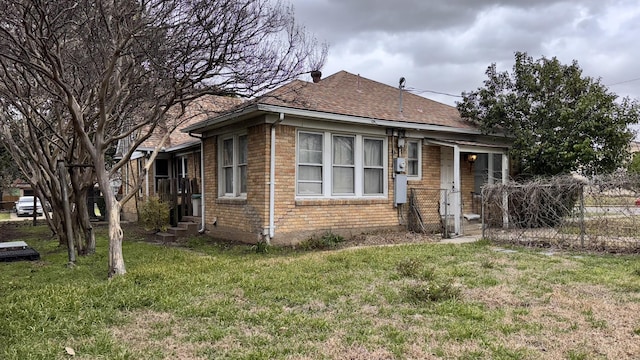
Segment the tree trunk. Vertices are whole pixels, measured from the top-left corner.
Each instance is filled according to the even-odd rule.
[[[88,193],[85,188],[81,188],[77,189],[75,194],[76,210],[75,218],[77,226],[76,235],[78,242],[78,255],[87,255],[95,253],[95,238],[89,216],[89,210],[87,206],[88,200],[87,202]]]
[[[65,166],[63,160],[60,160],[57,162],[58,166],[58,173],[60,180],[63,204],[64,214],[65,232],[67,239],[68,255],[69,265],[71,266],[75,264],[75,254],[74,243],[71,214],[70,209],[68,196],[67,191],[65,176]]]
[[[103,195],[107,211],[108,224],[109,228],[109,241],[108,264],[108,278],[120,275],[124,275],[126,271],[122,250],[123,232],[120,223],[120,210],[121,206],[117,200],[113,191],[110,185],[109,177],[108,173],[104,167],[104,163],[97,159],[96,164],[96,174],[99,185]]]
[[[123,232],[120,223],[120,205],[113,195],[111,188],[107,192],[103,192],[105,195],[105,199],[107,206],[109,229],[109,269],[108,274],[109,278],[118,275],[124,275],[126,271],[122,250]]]

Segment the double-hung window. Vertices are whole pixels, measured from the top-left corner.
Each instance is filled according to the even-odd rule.
[[[318,133],[300,132],[298,135],[298,194],[303,195],[321,195],[323,190],[323,133]]]
[[[409,140],[407,143],[407,177],[419,178],[421,175],[421,163],[420,159],[421,155],[421,140]]]
[[[332,141],[333,156],[332,169],[333,173],[332,190],[332,195],[351,195],[355,194],[355,136],[334,135]]]
[[[176,158],[176,169],[177,173],[176,175],[178,186],[178,191],[182,192],[183,190],[183,182],[187,180],[182,180],[184,179],[188,179],[188,160],[187,156],[179,156],[177,157]]]
[[[247,173],[248,151],[247,135],[234,135],[222,139],[220,146],[220,183],[219,192],[220,196],[233,197],[245,196],[247,191]]]
[[[319,132],[305,131],[299,131],[297,135],[297,196],[302,197],[352,198],[378,196],[386,196],[386,178],[387,170],[385,165],[387,161],[386,147],[386,139],[382,137],[365,136],[357,134],[332,133],[328,131]]]
[[[384,141],[380,139],[372,139],[366,138],[363,140],[364,146],[363,150],[364,162],[364,194],[369,195],[384,194]]]

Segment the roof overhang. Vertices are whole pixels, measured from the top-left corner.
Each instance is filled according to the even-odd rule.
[[[487,142],[483,142],[462,140],[445,140],[425,138],[425,141],[430,144],[448,147],[457,147],[462,152],[488,153],[501,154],[506,154],[509,148],[509,146],[505,144],[500,144]]]
[[[336,122],[378,126],[388,128],[408,129],[417,130],[434,131],[460,134],[477,135],[481,134],[480,130],[460,128],[437,125],[400,121],[385,120],[347,115],[334,113],[324,112],[264,104],[255,104],[234,112],[228,113],[182,129],[183,132],[200,134],[247,118],[253,116],[266,113],[282,114],[305,118]]]

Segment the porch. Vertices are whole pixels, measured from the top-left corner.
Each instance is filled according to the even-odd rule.
[[[503,145],[457,140],[442,140],[426,139],[427,144],[440,147],[440,188],[412,188],[409,192],[409,203],[410,225],[413,231],[430,232],[437,231],[445,237],[466,235],[481,229],[480,221],[481,217],[481,193],[483,184],[492,184],[498,182],[507,183],[509,176],[509,165],[507,153],[507,148]]]

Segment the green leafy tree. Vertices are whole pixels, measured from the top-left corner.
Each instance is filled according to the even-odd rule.
[[[569,65],[562,64],[555,58],[548,59],[544,57],[535,60],[523,52],[517,52],[512,72],[498,72],[495,63],[487,67],[484,86],[463,95],[463,101],[456,103],[461,116],[478,124],[484,133],[501,133],[513,139],[513,145],[510,154],[519,166],[522,174],[531,176],[564,174],[574,171],[581,171],[586,174],[611,172],[621,167],[629,155],[629,144],[634,135],[627,125],[639,122],[640,107],[637,101],[628,98],[620,99],[598,80],[585,76],[575,60]]]
[[[634,174],[640,174],[640,152],[635,152],[637,153],[633,153],[631,160],[627,168],[627,172]]]

